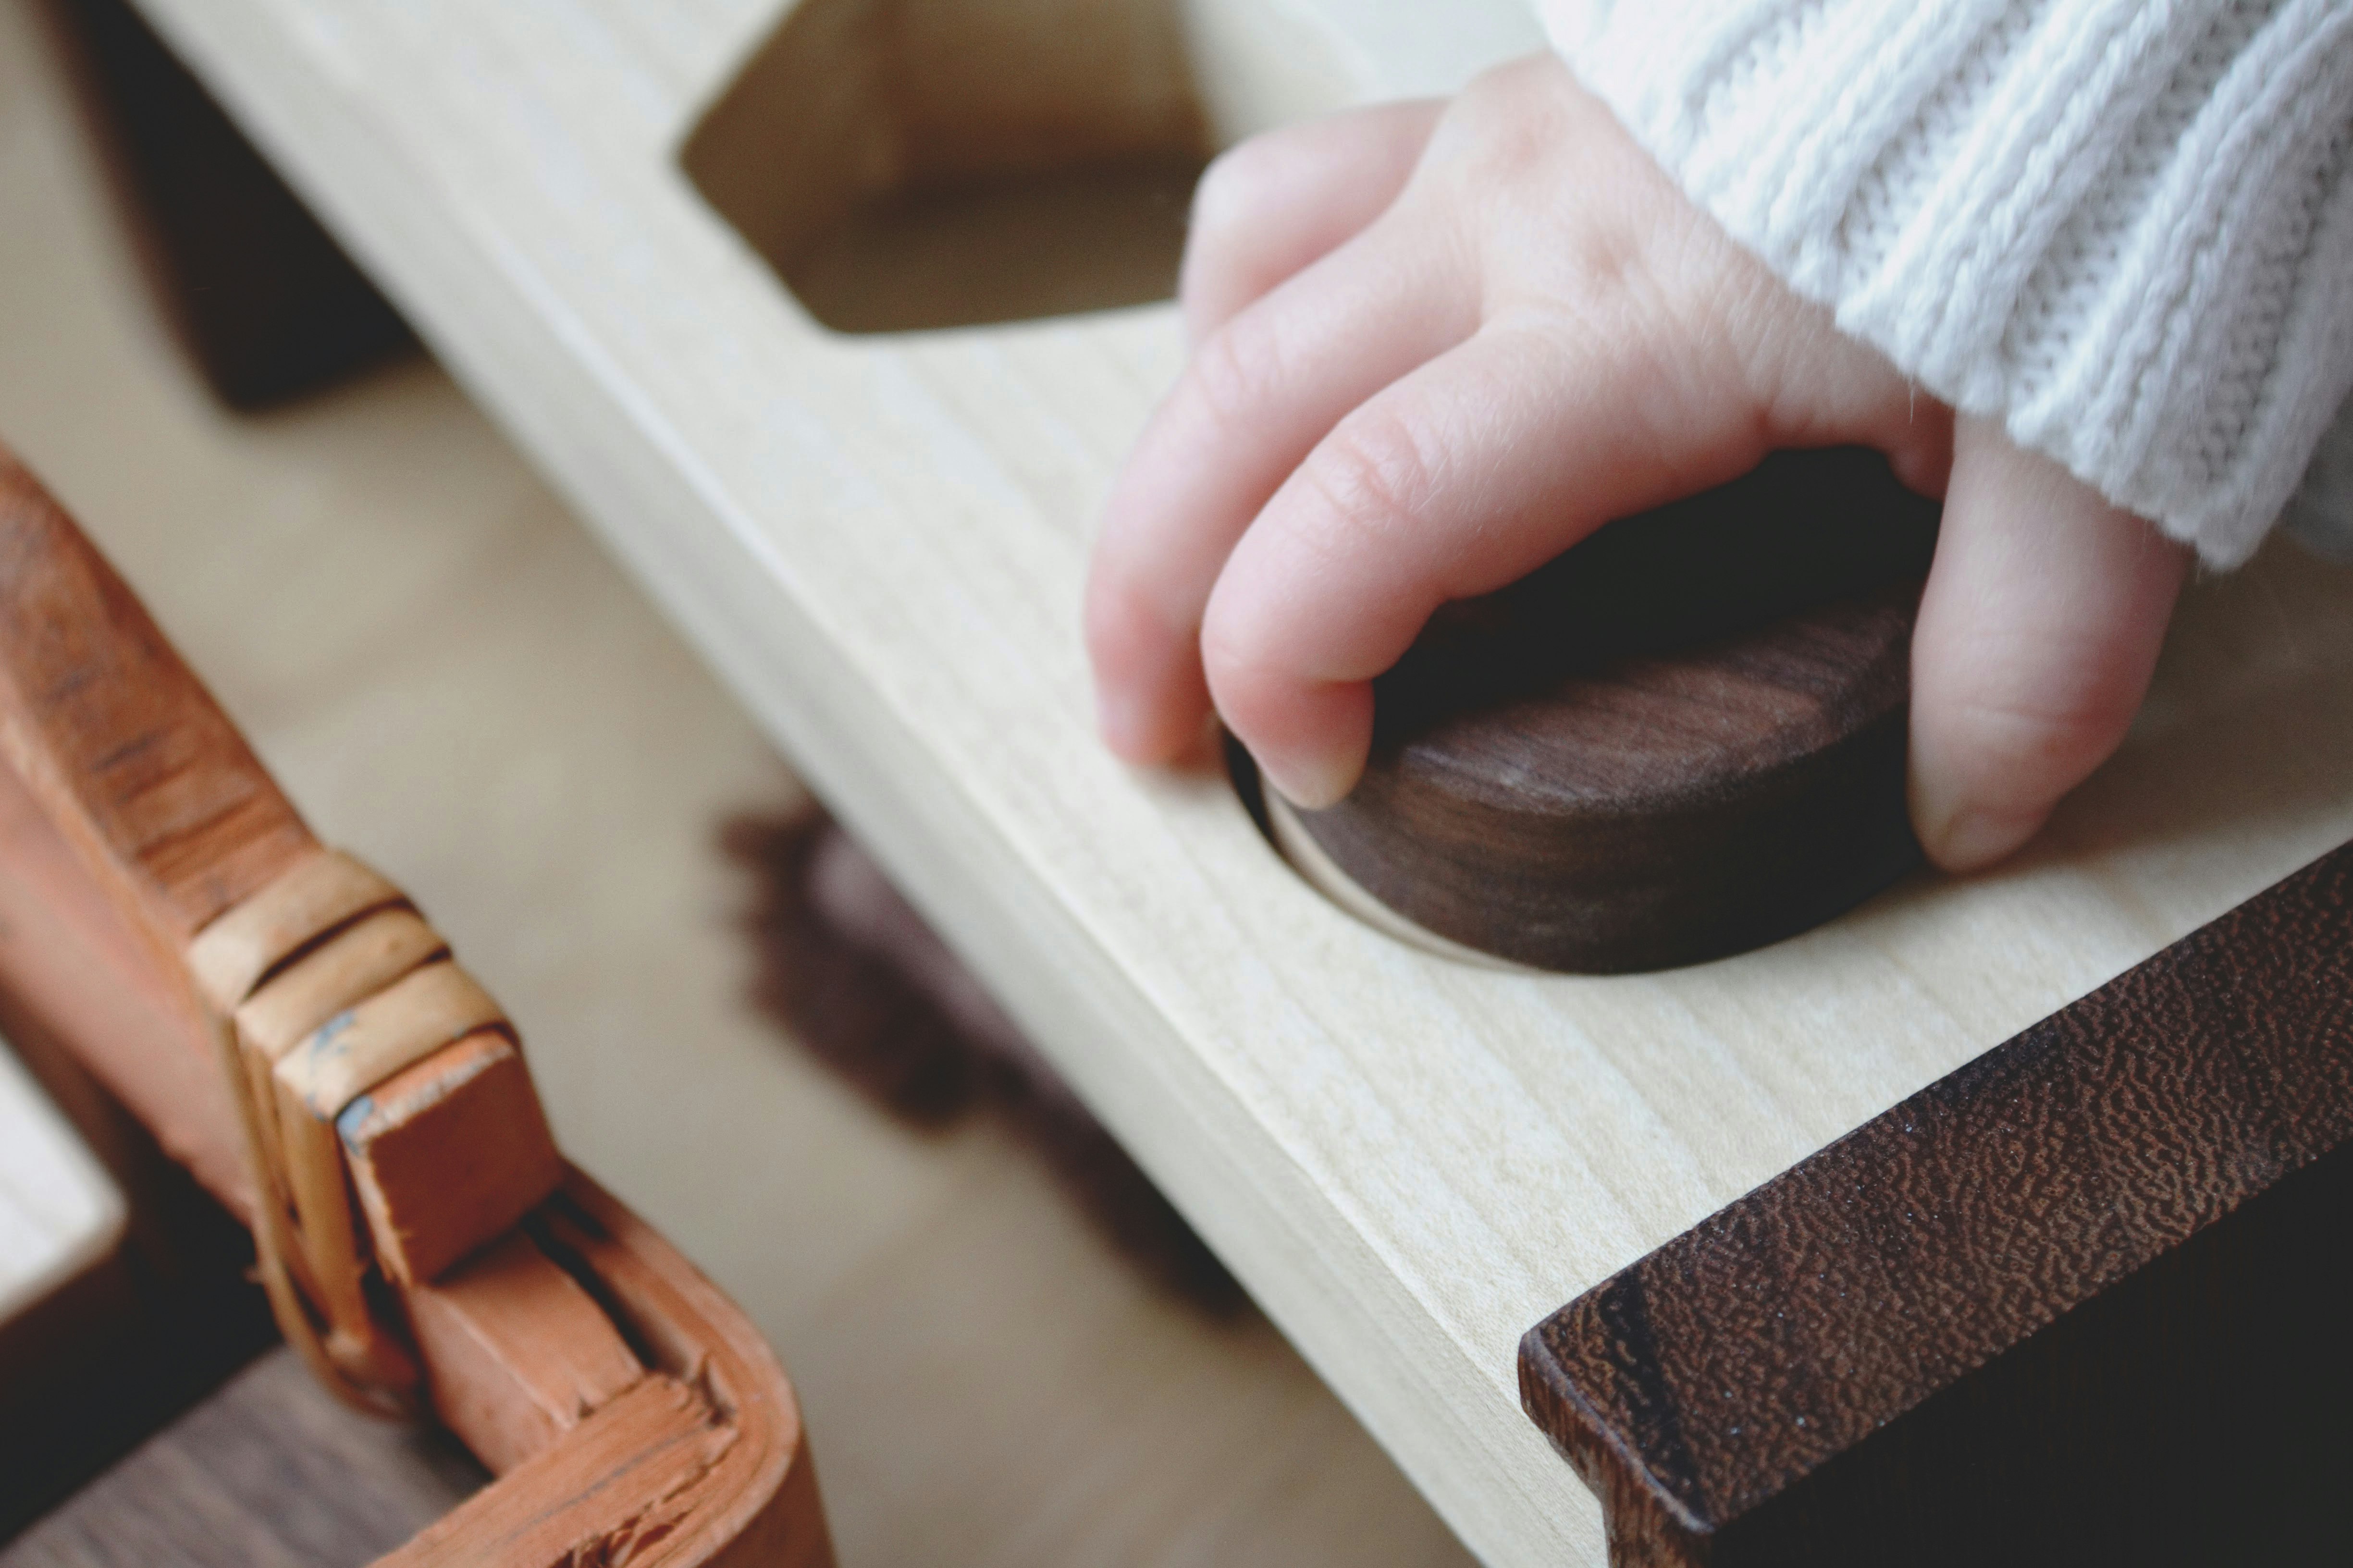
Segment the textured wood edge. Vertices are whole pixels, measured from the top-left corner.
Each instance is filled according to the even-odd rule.
[[[253,1223],[255,1202],[226,1085],[209,1055],[189,998],[174,988],[133,915],[99,888],[86,864],[13,768],[0,762],[0,873],[8,882],[0,918],[0,985],[13,1016],[60,1043],[151,1132],[165,1152],[247,1226]]]
[[[195,934],[318,853],[318,846],[226,715],[172,649],[130,590],[35,481],[0,448],[0,760],[11,775],[0,790],[0,828],[37,847],[33,886],[56,899],[68,944],[0,934],[0,979],[69,1004],[51,1007],[63,1046],[97,1064],[125,1101],[251,1226],[260,1216],[225,1073],[240,1064],[204,1059],[215,1038],[183,954]],[[583,1174],[575,1172],[523,1228],[609,1319],[602,1330],[657,1374],[629,1387],[516,1468],[386,1562],[614,1562],[824,1568],[832,1555],[790,1382],[747,1318],[659,1237]],[[105,1002],[142,1002],[135,1009],[74,1002],[105,973]],[[493,1397],[533,1398],[541,1392],[510,1377]]]
[[[1842,913],[1886,887],[1920,863],[1904,799],[1910,636],[1917,584],[1905,583],[1869,600],[1847,601],[1685,658],[1641,659],[1575,685],[1581,700],[1621,729],[1646,705],[1645,724],[1684,721],[1708,687],[1768,687],[1767,671],[1820,707],[1767,739],[1788,744],[1785,754],[1764,760],[1759,737],[1725,717],[1733,736],[1715,774],[1675,780],[1653,800],[1604,800],[1584,810],[1543,803],[1538,789],[1508,807],[1492,798],[1493,780],[1468,775],[1465,760],[1508,748],[1514,736],[1561,724],[1567,704],[1504,708],[1475,739],[1376,755],[1357,790],[1341,804],[1294,817],[1327,864],[1375,900],[1444,942],[1534,969],[1584,973],[1642,973],[1718,959],[1784,940]],[[1545,773],[1544,753],[1532,748],[1505,772]]]
[[[430,1390],[436,1414],[493,1474],[504,1474],[552,1447],[583,1419],[643,1377],[645,1370],[615,1331],[607,1316],[579,1283],[518,1230],[435,1282],[406,1291],[408,1316],[423,1358],[438,1372]],[[519,1388],[521,1397],[505,1397],[509,1388]]]
[[[260,1058],[259,1070],[268,1075],[275,1064],[357,996],[371,996],[424,963],[448,956],[447,942],[411,910],[396,907],[363,918],[296,962],[232,1013],[241,1042]]]
[[[0,447],[0,749],[64,833],[175,953],[202,928],[316,850],[317,842],[203,685],[182,661],[131,591],[28,472]]]
[[[618,1321],[648,1367],[694,1384],[733,1436],[712,1471],[707,1503],[682,1523],[659,1557],[629,1561],[712,1564],[725,1568],[823,1568],[834,1559],[796,1394],[772,1349],[741,1310],[644,1221],[576,1168],[569,1170],[564,1189],[526,1225],[543,1249],[567,1267]]]
[[[501,1008],[455,961],[425,964],[334,1016],[276,1062],[273,1071],[280,1091],[322,1122],[332,1122],[357,1100],[393,1077],[472,1033],[493,1028],[512,1032]]]
[[[2005,1539],[2011,1561],[2159,1561],[2316,1527],[2289,1512],[2325,1409],[2353,1391],[2342,1316],[2353,1293],[2353,845],[2337,850],[1857,1130],[1573,1301],[1528,1332],[1519,1352],[1523,1405],[1602,1499],[1618,1563],[1717,1564],[1958,1560]]]
[[[378,1262],[392,1281],[406,1286],[429,1281],[512,1228],[561,1183],[562,1163],[521,1047],[503,1032],[476,1032],[377,1085],[343,1112],[333,1126],[343,1161],[370,1225]]]

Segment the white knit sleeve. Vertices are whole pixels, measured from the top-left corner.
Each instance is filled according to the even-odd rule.
[[[2015,440],[2057,459],[2118,504],[2151,518],[2219,567],[2244,560],[2296,492],[2299,524],[2325,528],[2331,510],[2353,531],[2352,458],[2313,458],[2353,387],[2353,0],[1542,0],[1556,47],[1693,199],[1795,288],[1957,408],[2002,419]]]

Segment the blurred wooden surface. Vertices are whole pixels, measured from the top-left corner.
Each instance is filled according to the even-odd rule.
[[[315,1383],[292,1352],[280,1347],[251,1364],[216,1393],[0,1552],[0,1568],[363,1568],[462,1501],[487,1479],[462,1449],[444,1435],[406,1431],[346,1408]]]
[[[328,837],[349,844],[408,886],[531,1036],[542,1089],[564,1143],[743,1302],[795,1370],[844,1563],[1459,1563],[1461,1550],[1343,1409],[1261,1318],[1219,1327],[1157,1296],[1108,1253],[1024,1152],[985,1127],[927,1139],[887,1123],[754,1018],[743,1003],[748,957],[730,921],[745,893],[712,843],[725,814],[786,804],[797,790],[755,730],[438,371],[416,362],[279,416],[239,418],[210,403],[156,314],[36,5],[0,2],[0,429],[84,521]]]

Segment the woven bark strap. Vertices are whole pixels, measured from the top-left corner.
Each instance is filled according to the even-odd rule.
[[[185,959],[205,999],[223,1016],[236,1012],[265,977],[307,946],[366,912],[405,901],[398,888],[353,857],[338,850],[320,849],[206,925],[188,946]]]
[[[495,1003],[448,959],[448,948],[389,880],[342,851],[321,850],[210,923],[191,942],[185,956],[213,1021],[223,1068],[237,1103],[259,1202],[255,1230],[262,1276],[281,1331],[327,1386],[363,1409],[405,1416],[417,1411],[418,1374],[403,1336],[380,1317],[366,1295],[366,1231],[355,1222],[332,1118],[365,1090],[469,1032],[506,1024]]]

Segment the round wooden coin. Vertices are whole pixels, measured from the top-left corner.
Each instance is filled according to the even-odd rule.
[[[1938,506],[1902,488],[1876,453],[1840,450],[1778,454],[1740,481],[1607,528],[1511,590],[1441,611],[1407,658],[1376,686],[1376,742],[1366,775],[1350,797],[1328,810],[1290,813],[1294,862],[1346,901],[1366,896],[1445,943],[1546,970],[1611,973],[1670,967],[1738,952],[1806,930],[1859,902],[1918,863],[1904,789],[1911,627],[1937,528]]]

